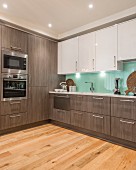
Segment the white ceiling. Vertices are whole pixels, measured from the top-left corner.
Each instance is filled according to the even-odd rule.
[[[62,35],[69,31],[82,26],[93,22],[109,16],[125,10],[133,7],[136,6],[136,0],[81,0],[0,0],[0,18],[25,27],[53,37],[56,38],[60,35]],[[3,9],[2,5],[3,3],[7,3],[8,5],[8,9]],[[90,10],[88,7],[88,5],[93,2],[94,8]],[[52,23],[53,27],[52,28],[48,28],[48,23]]]

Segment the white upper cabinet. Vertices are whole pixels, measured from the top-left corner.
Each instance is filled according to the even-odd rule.
[[[81,72],[90,72],[94,71],[95,67],[95,62],[94,64],[95,60],[95,34],[94,32],[92,33],[87,34],[80,36],[79,37],[79,60],[78,58],[79,64],[78,71]]]
[[[58,74],[68,74],[77,72],[78,68],[78,37],[70,39],[69,40],[63,41],[58,44]]]
[[[104,71],[117,70],[117,25],[116,25],[97,31],[96,32],[96,62],[95,60],[96,66],[96,71]]]
[[[122,23],[118,25],[118,59],[121,60],[125,60],[136,59],[136,19],[135,19],[133,20],[132,20]]]

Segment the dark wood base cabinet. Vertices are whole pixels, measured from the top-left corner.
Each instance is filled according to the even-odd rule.
[[[134,142],[136,142],[136,121],[122,118],[118,118],[112,117],[111,120],[111,136],[112,136],[126,140]]]
[[[51,119],[54,120],[65,123],[70,124],[71,120],[70,111],[63,110],[57,109],[53,109],[53,115],[52,113]]]
[[[72,110],[71,113],[71,125],[78,127],[84,128],[90,130],[110,135],[110,117],[108,116],[96,114],[84,112],[76,111]]]
[[[16,127],[27,124],[27,111],[26,113],[22,113],[14,114],[9,115],[1,116],[1,125],[0,129],[2,130],[11,128]]]

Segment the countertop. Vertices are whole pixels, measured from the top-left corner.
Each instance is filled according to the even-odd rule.
[[[120,98],[118,97],[123,98],[131,98],[136,99],[136,96],[132,96],[122,95],[117,95],[109,93],[99,93],[85,92],[61,92],[49,91],[50,94],[59,94],[72,95],[72,94],[75,95],[83,95],[98,96],[104,96],[111,97],[115,97]]]

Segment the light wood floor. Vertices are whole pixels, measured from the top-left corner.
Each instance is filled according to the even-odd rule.
[[[3,136],[0,137],[0,170],[33,170],[31,169],[40,170],[100,170],[136,170],[136,151],[125,148],[94,138],[63,128],[54,125],[49,124],[37,127],[14,133]]]

